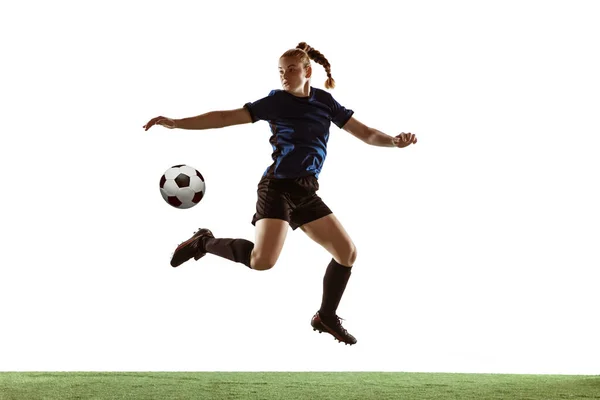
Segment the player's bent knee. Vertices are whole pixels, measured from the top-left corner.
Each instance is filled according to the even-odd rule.
[[[355,262],[357,257],[357,252],[356,247],[352,244],[349,249],[345,252],[341,258],[340,263],[341,264],[349,267],[354,265]]]
[[[255,257],[253,256],[251,259],[251,268],[257,270],[262,270],[260,271],[268,270],[274,267],[276,263],[277,260],[272,258],[259,256]]]
[[[255,265],[252,265],[252,269],[257,270],[263,271],[268,270],[274,267],[275,263],[257,261]]]
[[[349,265],[353,265],[355,263],[357,256],[357,250],[355,246],[353,244],[351,255],[349,261]]]

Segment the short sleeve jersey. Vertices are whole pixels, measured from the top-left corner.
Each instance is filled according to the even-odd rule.
[[[276,178],[293,178],[314,175],[318,178],[327,154],[327,145],[329,137],[329,129],[332,122],[341,129],[351,117],[354,112],[338,103],[329,92],[310,86],[310,94],[306,97],[297,97],[283,90],[272,90],[269,95],[259,100],[244,105],[251,115],[253,123],[259,120],[264,120],[269,123],[272,134],[269,140],[273,149],[272,158],[274,163],[266,169],[263,175]]]

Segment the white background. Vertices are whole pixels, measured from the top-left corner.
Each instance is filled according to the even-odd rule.
[[[600,374],[597,269],[600,219],[598,204],[600,79],[597,46],[599,16],[592,1],[410,2],[259,1],[255,2],[38,2],[2,4],[1,165],[4,178],[1,188],[0,370],[149,370],[422,371],[583,374]],[[276,268],[263,273],[212,255],[173,270],[168,263],[175,247],[200,227],[208,227],[219,237],[254,239],[253,215],[259,178],[272,161],[267,121],[202,132],[141,127],[155,115],[180,118],[240,107],[280,87],[276,65],[281,54],[304,40],[327,56],[337,87],[330,92],[363,123],[392,135],[409,131],[417,134],[419,144],[402,149],[369,146],[333,125],[318,193],[333,210],[357,245],[358,257],[338,312],[359,343],[351,348],[313,331],[308,322],[320,305],[323,273],[332,256],[298,230],[289,234]],[[193,209],[177,210],[164,203],[157,184],[167,167],[184,163],[199,169],[206,178],[207,196]],[[314,63],[313,87],[324,88],[326,76],[322,67]]]

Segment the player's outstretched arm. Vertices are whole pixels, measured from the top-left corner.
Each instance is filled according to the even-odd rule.
[[[411,133],[402,133],[394,137],[388,135],[376,129],[367,126],[352,116],[342,128],[364,142],[371,145],[383,147],[405,147],[411,144],[417,144],[417,139],[415,135]]]
[[[180,129],[197,130],[223,128],[223,127],[253,122],[251,116],[247,109],[243,108],[223,111],[214,111],[193,117],[178,119],[173,119],[161,116],[153,118],[143,127],[146,131],[154,125],[160,125],[170,129],[178,128]]]

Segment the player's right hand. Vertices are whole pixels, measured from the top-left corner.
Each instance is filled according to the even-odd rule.
[[[170,129],[176,128],[176,124],[174,120],[172,119],[161,116],[152,119],[145,125],[143,127],[146,131],[151,127],[154,125],[160,125]]]

